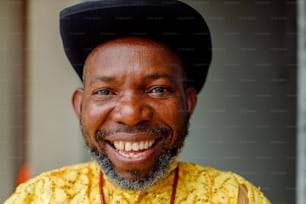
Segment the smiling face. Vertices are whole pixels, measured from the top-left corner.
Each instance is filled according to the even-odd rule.
[[[196,104],[197,94],[193,87],[184,87],[184,75],[181,62],[177,56],[165,46],[150,40],[139,38],[123,38],[107,42],[99,46],[92,51],[85,62],[84,83],[84,89],[77,89],[73,96],[73,103],[75,111],[79,117],[86,143],[103,170],[110,179],[122,187],[135,190],[149,187],[165,176],[169,167],[182,146],[187,133],[187,129],[189,118]]]

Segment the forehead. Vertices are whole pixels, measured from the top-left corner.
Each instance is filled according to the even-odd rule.
[[[180,58],[170,49],[164,45],[160,43],[147,39],[131,37],[114,40],[107,42],[96,47],[89,55],[86,60],[85,65],[85,77],[89,74],[96,74],[101,72],[114,71],[114,72],[119,70],[127,72],[142,68],[147,70],[156,71],[166,68],[170,71],[174,71],[179,73],[183,72],[182,68],[182,64]]]
[[[174,55],[174,52],[169,48],[165,45],[161,43],[147,38],[137,37],[121,37],[123,38],[119,38],[108,41],[97,46],[94,50],[98,48],[108,48],[116,46],[134,46],[152,48],[164,50],[166,50],[173,53]]]

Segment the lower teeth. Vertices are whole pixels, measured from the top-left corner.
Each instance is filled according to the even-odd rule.
[[[131,153],[127,153],[120,151],[119,152],[120,154],[125,157],[130,158],[136,158],[140,157],[144,155],[144,152],[135,153],[129,152]]]

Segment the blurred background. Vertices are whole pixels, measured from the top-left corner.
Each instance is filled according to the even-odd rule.
[[[247,1],[227,0],[183,0],[196,9],[205,17],[210,28],[213,40],[213,59],[206,85],[199,96],[197,108],[191,120],[191,128],[180,160],[195,162],[203,165],[236,172],[251,181],[255,186],[259,186],[274,204],[291,204],[296,202],[296,166],[297,111],[297,14],[298,2],[293,0],[251,0]],[[42,172],[63,166],[90,160],[81,134],[79,125],[71,106],[71,97],[73,90],[82,85],[66,59],[62,46],[58,28],[59,11],[65,7],[82,1],[70,0],[0,0],[0,159],[0,204],[14,191],[18,179],[36,176]]]

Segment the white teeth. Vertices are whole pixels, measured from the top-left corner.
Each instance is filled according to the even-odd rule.
[[[121,141],[115,141],[114,143],[114,147],[119,150],[123,151],[125,146],[123,142]]]
[[[147,141],[144,143],[144,148],[147,149],[148,149],[149,145]]]
[[[114,142],[114,146],[116,149],[120,149],[119,144],[119,142],[117,141]]]
[[[134,151],[138,151],[139,149],[139,147],[137,143],[133,143],[132,146],[132,150]]]
[[[139,147],[139,149],[144,149],[145,145],[144,146],[144,142],[140,142]]]
[[[132,144],[128,142],[125,144],[125,150],[128,151],[132,150]]]
[[[134,153],[130,152],[132,153],[127,153],[120,151],[119,152],[120,154],[125,157],[130,158],[136,158],[140,157],[144,155],[144,152]]]
[[[148,144],[149,148],[150,147],[153,145],[154,141],[149,141]]]
[[[119,141],[114,141],[113,144],[116,149],[123,152],[124,151],[137,151],[149,149],[153,145],[155,141],[154,140],[150,140],[150,141],[131,142]],[[128,153],[131,154],[136,154],[134,153]],[[133,155],[129,155],[132,156],[133,158]]]
[[[119,150],[123,151],[124,149],[124,143],[121,141],[119,141]],[[118,148],[117,147],[117,149],[118,149]]]

